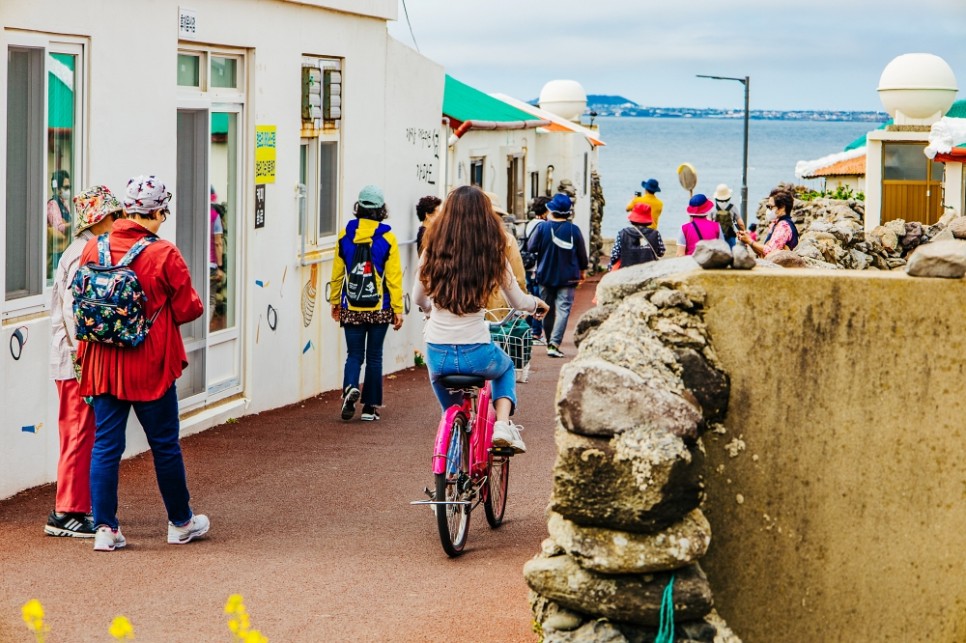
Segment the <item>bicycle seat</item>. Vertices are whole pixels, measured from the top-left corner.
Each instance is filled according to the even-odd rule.
[[[481,388],[485,385],[485,378],[473,375],[455,374],[441,376],[437,381],[441,385],[448,389],[458,389]]]

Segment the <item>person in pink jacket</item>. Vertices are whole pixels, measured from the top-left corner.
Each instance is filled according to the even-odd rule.
[[[693,255],[697,243],[703,240],[717,239],[722,238],[721,230],[718,222],[707,219],[707,214],[713,210],[715,206],[713,201],[709,200],[704,194],[696,194],[690,199],[687,211],[690,216],[690,221],[682,226],[677,241],[677,256]]]

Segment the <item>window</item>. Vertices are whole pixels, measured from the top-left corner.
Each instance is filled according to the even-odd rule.
[[[300,126],[302,137],[300,142],[299,229],[303,248],[334,242],[340,222],[341,184],[341,159],[340,155],[342,104],[342,60],[307,56],[302,59],[301,72],[301,99]]]
[[[79,113],[82,88],[82,45],[64,43],[44,42],[27,46],[12,44],[8,49],[7,102],[6,197],[5,300],[20,300],[23,306],[45,305],[41,298],[32,301],[27,298],[43,295],[44,286],[51,286],[59,258],[73,239],[74,223],[72,192],[84,182],[79,162],[82,141],[80,125],[83,121]]]
[[[201,56],[196,54],[182,54],[178,53],[177,83],[179,86],[201,88]]]
[[[181,89],[196,90],[203,93],[236,94],[243,92],[243,58],[239,55],[230,55],[212,50],[184,50],[178,52],[177,63],[177,84]]]
[[[326,236],[336,234],[339,222],[338,213],[338,188],[339,184],[338,159],[338,142],[332,141],[324,141],[319,144],[320,153],[319,158],[320,177],[319,188],[319,236]]]
[[[484,173],[483,171],[485,158],[477,158],[475,159],[471,159],[470,166],[470,184],[482,188],[483,186]]]

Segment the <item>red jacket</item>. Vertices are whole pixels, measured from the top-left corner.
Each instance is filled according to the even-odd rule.
[[[150,318],[160,309],[144,343],[134,349],[90,342],[78,342],[78,360],[82,369],[80,391],[83,396],[110,394],[120,399],[132,401],[150,401],[160,399],[187,366],[186,353],[178,326],[202,316],[203,304],[191,283],[191,276],[183,257],[175,245],[165,240],[158,240],[144,249],[131,265],[147,297],[146,315]],[[151,233],[133,220],[121,219],[114,223],[110,238],[112,264],[116,265],[137,240]],[[81,255],[81,265],[98,261],[97,238],[89,240]]]

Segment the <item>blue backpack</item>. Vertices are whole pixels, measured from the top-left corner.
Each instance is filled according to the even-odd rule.
[[[146,315],[147,298],[135,272],[130,265],[143,250],[158,238],[153,235],[141,238],[130,249],[116,266],[112,266],[108,234],[98,236],[99,263],[89,262],[78,269],[71,286],[77,340],[134,348],[143,343],[158,313],[149,319]]]

